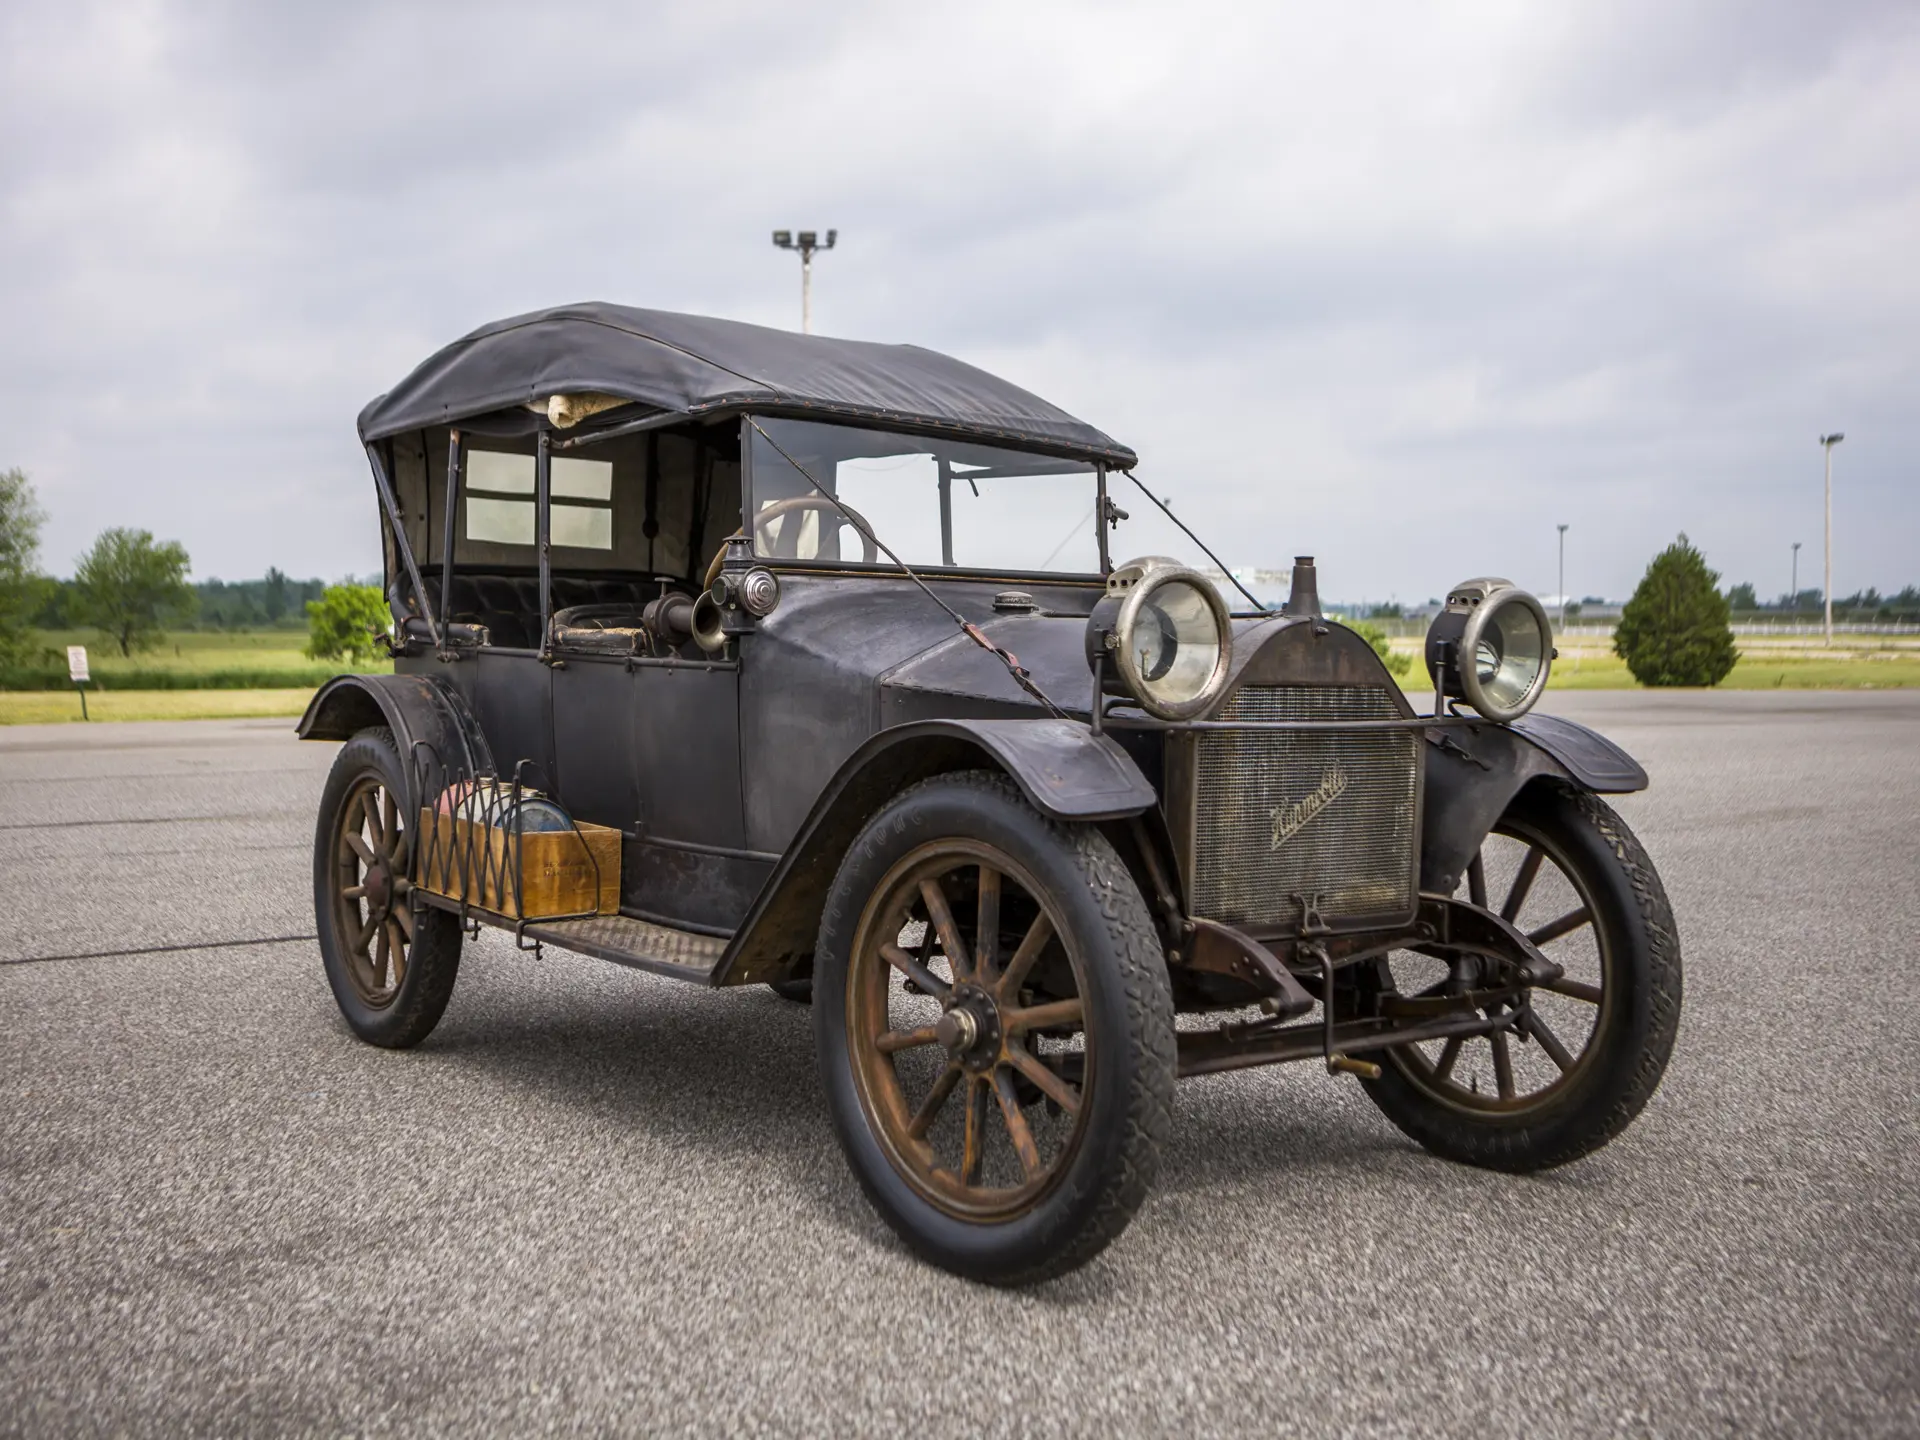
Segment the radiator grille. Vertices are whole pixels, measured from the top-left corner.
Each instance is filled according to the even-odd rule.
[[[1401,916],[1413,909],[1418,738],[1410,731],[1316,732],[1203,732],[1197,737],[1193,905],[1195,914],[1229,924],[1260,927],[1297,924],[1301,912],[1295,895],[1319,893],[1323,918],[1332,923]],[[1244,686],[1217,717],[1231,721],[1397,719],[1399,713],[1387,691],[1370,687]]]

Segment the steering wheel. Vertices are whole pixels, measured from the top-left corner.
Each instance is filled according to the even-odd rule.
[[[869,522],[852,509],[821,495],[799,495],[773,503],[756,514],[753,523],[757,551],[762,534],[774,522],[789,516],[811,511],[832,517],[837,527],[851,525],[860,536],[862,545],[862,563],[875,564],[878,553]],[[773,542],[772,553],[776,558],[796,558],[801,528],[798,524],[783,525],[780,534]]]
[[[789,498],[769,505],[754,518],[754,529],[756,540],[763,529],[786,516],[809,510],[833,515],[843,525],[852,525],[862,540],[862,563],[874,564],[879,552],[871,533],[870,522],[851,508],[817,495],[804,495]],[[800,528],[796,526],[783,527],[782,535],[773,543],[774,558],[796,558]],[[724,541],[708,566],[703,583],[704,587],[711,587],[721,570],[726,550]],[[736,532],[728,540],[741,538],[742,532]]]

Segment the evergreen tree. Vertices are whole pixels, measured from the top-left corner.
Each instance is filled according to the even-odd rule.
[[[1676,543],[1656,556],[1623,611],[1613,645],[1640,684],[1651,686],[1713,686],[1725,678],[1738,658],[1729,622],[1729,604],[1718,588],[1719,575],[1709,569],[1702,554],[1681,534]]]

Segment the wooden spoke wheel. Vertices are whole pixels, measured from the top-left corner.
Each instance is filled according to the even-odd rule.
[[[975,1221],[1001,1221],[1024,1213],[1058,1180],[1078,1138],[1085,1110],[1082,1089],[1098,1060],[1084,1028],[1085,961],[1062,943],[1063,918],[1046,903],[1038,883],[1004,852],[974,840],[952,839],[923,846],[898,865],[870,903],[856,936],[849,974],[849,1036],[862,1106],[897,1167],[924,1198],[952,1215]]]
[[[411,829],[404,822],[401,806],[382,775],[363,774],[354,781],[339,812],[333,858],[337,871],[334,893],[340,935],[345,943],[348,976],[361,999],[372,1009],[390,1006],[403,985],[415,925],[408,898],[410,888]]]
[[[1679,949],[1666,899],[1650,861],[1620,817],[1590,793],[1551,787],[1525,791],[1494,828],[1462,879],[1463,898],[1511,923],[1564,972],[1557,979],[1481,1005],[1480,1014],[1498,1025],[1483,1035],[1414,1043],[1384,1052],[1384,1074],[1368,1090],[1395,1123],[1441,1154],[1501,1168],[1530,1169],[1560,1163],[1603,1145],[1640,1110],[1657,1085],[1675,1039],[1682,982]],[[1389,1014],[1395,997],[1431,998],[1503,988],[1506,973],[1495,959],[1396,952],[1377,966],[1374,1004]]]
[[[405,773],[390,730],[365,730],[343,745],[323,792],[314,846],[315,915],[325,970],[336,1000],[350,1027],[364,1040],[392,1048],[415,1044],[433,1029],[451,996],[463,938],[457,917],[442,910],[414,910],[411,893],[413,850]]]
[[[1174,1069],[1173,1005],[1157,932],[1125,864],[1096,829],[1044,820],[1002,775],[968,772],[937,777],[905,791],[871,821],[847,852],[826,903],[814,962],[815,1028],[830,1110],[853,1171],[882,1216],[922,1256],[970,1278],[1001,1284],[1035,1281],[1082,1265],[1121,1232],[1145,1196],[1168,1124]]]

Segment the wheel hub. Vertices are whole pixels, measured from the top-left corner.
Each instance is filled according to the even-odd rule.
[[[1000,1052],[1002,1028],[998,1010],[990,993],[977,985],[962,983],[953,988],[949,1006],[935,1025],[936,1037],[958,1064],[975,1073],[989,1072]]]
[[[384,915],[390,907],[392,899],[392,884],[390,871],[385,864],[376,864],[368,868],[363,881],[370,909],[379,915]]]

